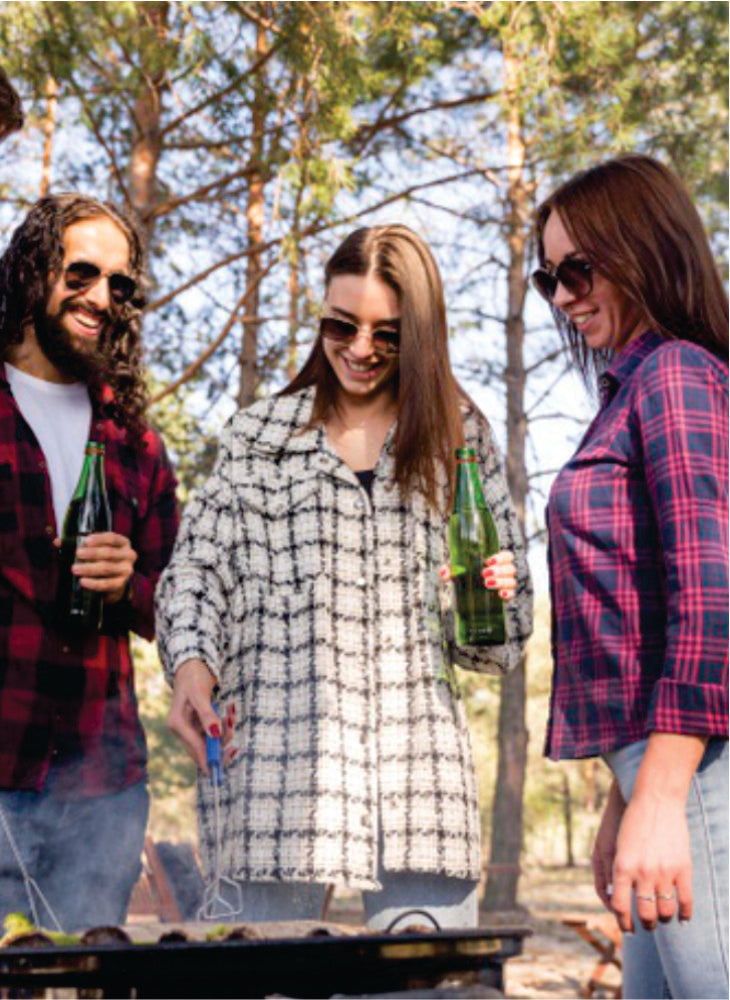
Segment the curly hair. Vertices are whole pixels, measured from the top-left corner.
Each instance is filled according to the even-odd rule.
[[[20,97],[8,78],[4,70],[0,66],[0,142],[11,133],[22,127],[24,119]]]
[[[141,322],[147,281],[143,245],[136,226],[128,215],[111,204],[73,193],[45,196],[35,203],[23,222],[15,231],[5,252],[0,259],[0,358],[6,359],[10,348],[23,342],[23,327],[29,323],[38,325],[44,322],[52,275],[60,273],[64,257],[64,233],[69,226],[81,221],[105,217],[117,225],[127,238],[130,250],[130,274],[136,282],[138,291],[131,301],[115,309],[99,341],[99,371],[91,371],[87,379],[90,394],[128,434],[131,443],[138,446],[147,427],[143,416],[148,404],[148,394],[142,367]]]

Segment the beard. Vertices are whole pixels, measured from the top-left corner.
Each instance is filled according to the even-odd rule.
[[[63,302],[57,314],[53,316],[47,315],[44,307],[34,319],[35,334],[39,346],[46,357],[65,377],[94,386],[100,385],[104,380],[109,368],[109,361],[106,346],[109,317],[105,317],[107,325],[100,335],[97,343],[80,347],[67,329],[63,325],[64,314],[75,305],[74,299]]]

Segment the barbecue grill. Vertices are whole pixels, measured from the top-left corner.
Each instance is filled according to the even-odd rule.
[[[193,932],[201,933],[201,925],[134,925],[125,929],[139,942],[161,933],[167,940],[146,943],[118,942],[113,944],[39,947],[12,946],[0,950],[0,990],[64,990],[64,998],[74,989],[77,996],[180,998],[195,997],[265,997],[274,994],[303,998],[429,990],[448,978],[449,986],[476,982],[503,992],[503,964],[508,958],[521,953],[523,938],[531,932],[527,926],[518,925],[462,930],[407,929],[402,933],[372,933],[335,924],[301,921],[285,924],[230,925],[218,931],[241,935],[235,940],[189,940]],[[186,940],[169,940],[176,928]]]

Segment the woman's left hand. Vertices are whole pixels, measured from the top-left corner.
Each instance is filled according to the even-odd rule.
[[[676,916],[681,920],[689,920],[692,914],[692,863],[684,802],[665,800],[660,789],[655,796],[634,796],[627,806],[619,829],[613,868],[613,891],[611,906],[623,931],[633,932],[632,894],[636,901],[636,911],[643,928],[653,930],[659,922],[668,922]]]
[[[613,890],[611,905],[623,931],[633,931],[632,895],[635,899],[638,918],[646,929],[651,930],[660,922],[669,922],[676,916],[682,921],[691,919],[693,906],[692,861],[686,813],[686,801],[692,778],[704,754],[707,738],[699,736],[655,732],[650,734],[630,799],[620,822],[613,865]]]
[[[496,590],[501,598],[506,601],[513,599],[516,593],[517,585],[517,578],[514,554],[507,551],[500,551],[486,560],[482,575],[485,588],[492,590]],[[446,582],[452,579],[451,568],[447,565],[442,565],[439,570],[439,577]]]

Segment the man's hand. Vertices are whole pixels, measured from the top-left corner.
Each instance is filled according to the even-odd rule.
[[[212,706],[212,698],[216,683],[216,679],[203,661],[199,659],[191,659],[184,662],[178,669],[175,675],[172,701],[167,721],[168,726],[180,739],[200,770],[207,775],[205,733],[217,739],[221,735],[221,723]]]
[[[105,532],[86,536],[77,549],[76,560],[72,566],[71,572],[80,579],[81,587],[101,593],[105,602],[110,604],[118,602],[124,595],[127,584],[132,576],[137,555],[128,538],[113,532]],[[60,548],[60,539],[56,539],[54,544]]]

